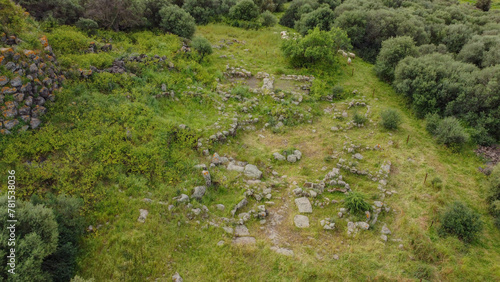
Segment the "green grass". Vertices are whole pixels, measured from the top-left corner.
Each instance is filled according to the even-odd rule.
[[[495,281],[500,275],[500,231],[494,227],[485,202],[484,177],[476,168],[482,164],[469,147],[457,153],[437,144],[392,88],[376,78],[372,65],[356,58],[351,66],[343,63],[330,70],[292,69],[279,50],[281,27],[251,31],[215,24],[198,27],[197,35],[205,36],[214,46],[222,39],[235,39],[246,42],[217,50],[200,64],[195,59],[175,53],[181,42],[171,35],[109,33],[115,37],[112,53],[99,55],[58,53],[58,59],[70,65],[84,68],[97,62],[108,66],[113,59],[137,53],[165,55],[175,66],[174,71],[161,64],[141,65],[135,76],[101,75],[82,81],[69,81],[48,113],[40,130],[2,138],[0,142],[0,170],[16,169],[24,196],[49,191],[64,192],[84,198],[89,224],[103,226],[84,237],[78,263],[80,276],[98,281],[141,281],[158,279],[168,281],[176,271],[187,281],[283,281],[319,280],[323,281],[414,280],[418,279],[460,281],[475,280]],[[246,224],[257,241],[256,247],[236,247],[231,244],[232,237],[207,222],[225,225],[220,217],[230,217],[231,208],[241,200],[247,184],[235,172],[227,173],[223,167],[210,169],[213,181],[219,184],[209,189],[201,202],[192,202],[194,208],[206,205],[210,211],[208,220],[198,216],[191,220],[186,217],[188,209],[171,199],[181,193],[190,195],[193,187],[204,183],[201,172],[192,168],[194,164],[210,162],[193,144],[199,137],[206,138],[229,125],[237,113],[240,119],[259,117],[256,131],[241,131],[226,144],[203,144],[213,151],[258,165],[264,173],[263,181],[280,183],[273,190],[273,204],[266,207],[275,214],[282,205],[288,205],[281,225],[277,226],[282,246],[294,250],[295,257],[281,256],[270,250],[273,244],[256,219]],[[300,230],[293,225],[293,217],[297,214],[291,193],[293,182],[318,181],[338,163],[336,159],[327,162],[326,157],[333,154],[352,160],[343,147],[347,139],[365,147],[381,146],[381,151],[364,151],[357,167],[375,172],[384,161],[392,161],[392,171],[388,180],[388,189],[398,193],[384,199],[392,212],[381,214],[376,227],[349,239],[346,234],[347,222],[336,215],[342,203],[328,205],[324,208],[315,207],[310,219],[311,228]],[[222,100],[215,92],[217,78],[221,78],[226,65],[245,68],[253,73],[264,71],[279,77],[281,73],[313,75],[318,79],[342,86],[347,94],[344,100],[334,102],[341,113],[351,100],[363,98],[372,108],[364,127],[333,133],[330,128],[350,121],[355,111],[364,114],[365,108],[349,109],[349,118],[340,121],[322,111],[332,103],[315,101],[306,97],[300,105],[283,106],[266,96],[248,94],[260,102],[248,113],[235,112],[243,104],[232,98],[225,103],[227,117],[219,113]],[[439,214],[447,204],[459,199],[481,214],[486,226],[478,243],[467,245],[452,237],[442,238],[437,235]],[[381,196],[376,183],[365,177],[341,171],[352,189],[363,193],[370,204]],[[379,125],[380,113],[389,106],[401,111],[403,123],[397,131],[387,131]],[[297,163],[276,163],[271,154],[289,148],[301,149],[304,157]],[[276,134],[269,128],[261,130],[273,115],[285,114],[291,125]],[[394,232],[390,239],[400,238],[402,242],[382,242],[379,238],[383,222]],[[177,100],[152,97],[160,92],[162,82],[175,91]],[[335,218],[336,229],[329,232],[322,230],[319,221],[327,217]],[[200,98],[183,94],[187,86],[203,87]],[[343,200],[344,194],[326,192],[317,199]],[[137,222],[140,209],[149,209],[149,214],[144,224]],[[430,182],[437,175],[444,181],[441,189],[434,188]],[[273,179],[270,172],[274,170],[288,178]],[[293,112],[306,114],[308,119],[298,120]],[[219,202],[227,206],[223,212],[214,208]],[[186,124],[190,130],[180,132],[178,124]],[[158,201],[176,205],[172,211]],[[35,165],[27,168],[25,161],[32,161]],[[152,203],[143,202],[144,197],[152,199]],[[249,210],[257,201],[250,200]],[[216,246],[222,239],[224,246]]]
[[[491,5],[490,10],[496,10],[500,9],[500,1],[498,0],[492,0],[491,3],[492,1]],[[476,1],[477,0],[459,0],[459,2],[464,3],[468,3],[473,6],[475,7]]]

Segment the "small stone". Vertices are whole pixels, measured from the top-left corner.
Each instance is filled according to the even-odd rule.
[[[172,277],[172,281],[175,282],[183,282],[183,280],[177,271]]]
[[[281,161],[284,161],[285,159],[285,158],[282,154],[278,153],[274,153],[273,155],[274,159]]]
[[[382,227],[381,233],[385,235],[390,235],[391,233],[392,232],[388,229],[387,225],[383,224],[385,225]]]
[[[312,206],[308,198],[304,197],[299,198],[295,199],[295,202],[298,208],[300,213],[312,213]]]
[[[223,211],[225,208],[226,207],[222,204],[217,204],[216,207],[218,210]]]
[[[194,188],[194,191],[192,195],[192,198],[199,199],[201,199],[205,193],[206,191],[206,187],[204,186],[198,186]]]
[[[363,158],[363,156],[361,154],[357,153],[353,156],[355,159],[362,160]]]
[[[270,249],[276,252],[276,253],[281,254],[287,256],[293,256],[294,254],[293,250],[288,249],[284,248],[271,247]]]
[[[218,242],[217,245],[218,246],[223,246],[224,245],[224,241],[222,240]]]
[[[187,195],[183,194],[180,194],[182,195],[173,199],[177,199],[178,202],[187,202],[189,201],[189,197]]]
[[[229,234],[233,234],[233,228],[229,227],[222,227],[225,232]]]
[[[296,215],[294,218],[294,222],[296,226],[296,227],[301,228],[305,228],[309,227],[309,220],[307,216],[301,215]]]
[[[233,240],[233,244],[238,245],[253,245],[257,242],[256,241],[254,237],[237,237]]]
[[[287,157],[287,161],[290,162],[294,163],[295,162],[297,161],[297,157],[294,155],[288,155]]]
[[[384,242],[387,242],[387,238],[388,239],[387,235],[382,234],[380,237]]]
[[[235,229],[235,236],[242,237],[246,236],[250,236],[250,234],[248,228],[244,225],[237,225]]]
[[[256,179],[260,179],[262,177],[262,173],[256,166],[251,164],[247,164],[244,169],[244,174],[249,177],[252,178]]]
[[[149,212],[147,211],[149,210],[141,209],[138,211],[140,212],[140,216],[138,217],[138,221],[142,223],[144,223]]]
[[[356,225],[362,229],[364,230],[368,230],[370,226],[368,223],[364,222],[357,222]]]
[[[334,258],[332,259],[339,260],[339,256],[336,254],[334,254],[333,257]]]

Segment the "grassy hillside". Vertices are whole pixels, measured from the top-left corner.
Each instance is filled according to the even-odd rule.
[[[2,137],[0,145],[2,171],[13,168],[20,174],[24,196],[51,190],[81,196],[87,203],[86,213],[93,230],[85,237],[79,261],[79,276],[100,281],[168,280],[177,271],[186,280],[251,280],[349,280],[495,280],[500,274],[500,244],[485,202],[484,177],[477,169],[482,163],[469,149],[456,153],[437,145],[390,87],[376,78],[370,65],[357,58],[350,67],[339,56],[340,66],[322,70],[289,68],[281,54],[279,28],[250,31],[219,25],[200,26],[197,33],[209,39],[212,45],[226,45],[204,60],[177,53],[182,44],[176,36],[147,33],[101,33],[94,39],[71,28],[62,27],[47,34],[61,64],[74,70],[68,73],[69,80],[44,118],[45,126],[38,130]],[[308,181],[317,182],[336,166],[340,157],[354,162],[358,168],[377,171],[386,160],[392,163],[387,189],[392,195],[380,193],[377,183],[364,176],[341,170],[352,190],[364,193],[369,203],[380,199],[391,211],[381,213],[376,224],[367,231],[362,230],[354,237],[347,236],[347,220],[337,217],[344,195],[338,192],[326,192],[311,201],[339,203],[313,207],[309,229],[298,229],[293,222],[297,211],[292,190]],[[323,81],[342,86],[345,93],[342,100],[334,101],[339,114],[346,109],[349,118],[334,120],[331,102],[314,100],[303,93],[303,102],[295,106],[292,94],[286,94],[283,102],[277,102],[268,95],[254,94],[234,85],[223,76],[227,64],[256,73],[262,71],[276,76],[276,87],[286,89],[294,85],[277,79],[283,74],[315,75],[317,83]],[[192,200],[190,208],[172,199],[182,193],[191,196],[192,187],[204,184],[201,171],[192,167],[198,163],[210,164],[211,156],[205,156],[195,147],[197,138],[204,138],[203,149],[256,165],[264,174],[261,184],[248,183],[239,173],[220,167],[209,168],[215,187],[210,187],[200,202]],[[269,214],[264,225],[254,218],[245,224],[256,239],[256,246],[237,246],[221,226],[236,226],[223,220],[231,217],[230,210],[244,197],[243,193],[253,185],[272,188],[272,204],[249,197],[250,204],[242,211],[248,211],[255,205],[266,205]],[[455,237],[438,237],[439,214],[445,206],[456,200],[462,201],[482,214],[486,225],[479,242],[467,246]],[[139,54],[166,56],[166,61],[126,62],[127,72],[123,74],[95,73],[85,79],[77,69],[88,70],[91,65],[101,69],[110,67],[114,59],[130,58]],[[213,134],[228,127],[234,117],[247,120],[250,116],[260,118],[254,129],[244,126],[225,143],[211,143],[206,140]],[[366,107],[347,109],[350,101],[363,101],[371,107],[366,127],[332,131],[333,126],[345,126],[356,111],[365,114]],[[400,130],[391,133],[378,125],[380,112],[389,107],[398,108],[404,117]],[[273,161],[272,153],[291,148],[299,149],[304,157],[297,163]],[[75,48],[84,47],[95,39],[101,45],[111,38],[113,50],[96,54],[75,52]],[[229,91],[237,87],[244,99],[225,98],[216,92],[217,78]],[[362,160],[355,161],[344,147],[352,143],[361,146]],[[322,230],[320,220],[331,217],[336,224],[334,231]],[[385,223],[391,231],[388,242],[380,240],[380,230]],[[273,246],[294,251],[291,258],[271,250]],[[272,130],[280,113],[285,116],[284,128]],[[163,93],[162,84],[175,93],[174,98],[154,96]],[[139,209],[149,210],[145,223],[138,222]],[[208,207],[208,213],[193,215],[192,208]],[[433,186],[430,181],[438,176],[444,184],[441,188]],[[259,88],[263,84],[259,79],[247,82]],[[349,215],[349,221],[360,221],[359,217]],[[226,205],[224,210],[216,209],[216,204]],[[378,146],[381,150],[362,150]]]

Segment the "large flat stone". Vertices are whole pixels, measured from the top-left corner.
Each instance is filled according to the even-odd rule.
[[[254,237],[238,237],[233,240],[233,244],[238,245],[255,245],[256,241]]]
[[[295,199],[295,202],[298,208],[300,213],[312,213],[312,206],[308,198],[304,197],[299,198]]]
[[[301,228],[305,228],[309,227],[309,220],[307,216],[301,215],[296,215],[294,218],[294,222],[296,226],[296,227]]]
[[[235,227],[235,236],[240,237],[250,236],[250,234],[248,228],[244,225],[239,225]]]

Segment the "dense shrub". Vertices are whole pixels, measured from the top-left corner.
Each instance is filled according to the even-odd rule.
[[[426,124],[426,129],[430,134],[434,135],[436,134],[436,130],[441,120],[441,118],[438,114],[434,113],[434,114],[429,113],[425,116]]]
[[[144,17],[145,6],[143,1],[135,0],[91,0],[86,1],[85,10],[85,17],[96,21],[101,27],[117,31],[140,27],[145,24]]]
[[[468,25],[462,24],[455,24],[447,26],[445,30],[445,35],[443,39],[443,43],[447,46],[448,51],[455,53],[458,53],[466,43],[473,35],[473,31]]]
[[[180,36],[187,38],[191,38],[195,31],[196,27],[194,18],[185,11],[177,6],[173,5],[165,7],[160,10],[160,15],[162,19],[160,23],[160,27],[164,30]]]
[[[20,5],[34,17],[38,20],[43,20],[52,17],[56,19],[63,24],[72,24],[76,22],[83,14],[84,9],[81,5],[81,1],[77,0],[15,0],[16,3]]]
[[[358,125],[366,124],[364,123],[368,120],[367,119],[364,115],[360,114],[357,112],[356,112],[353,117],[353,122],[356,124],[360,124]]]
[[[99,27],[97,23],[93,20],[84,18],[80,18],[75,24],[76,27],[83,31],[90,32],[98,28]]]
[[[15,273],[16,277],[15,281],[51,281],[50,273],[41,268],[44,260],[55,251],[58,244],[58,226],[52,210],[41,205],[34,205],[28,202],[16,201],[16,217],[17,221],[15,230],[16,236],[15,257],[16,255]],[[1,271],[0,276],[3,281],[13,281],[6,278],[11,275],[6,271],[11,267],[7,266],[9,251],[12,246],[8,246],[8,238],[9,234],[6,228],[9,226],[7,209],[5,208],[0,211],[1,228],[5,231],[0,233],[0,251]],[[7,197],[5,196],[0,198],[0,205],[7,208]]]
[[[460,60],[468,63],[472,63],[480,67],[487,67],[499,64],[500,62],[500,41],[500,35],[474,35],[463,47],[457,57]]]
[[[286,40],[282,44],[281,48],[284,54],[289,60],[294,67],[300,67],[308,65],[312,65],[320,62],[326,65],[332,65],[335,61],[335,55],[334,46],[336,45],[329,32],[322,31],[317,26],[315,29],[310,31],[309,34],[302,38]]]
[[[260,18],[262,26],[269,27],[275,26],[278,20],[271,12],[267,11],[264,11],[260,16]]]
[[[325,5],[309,13],[302,15],[299,21],[296,22],[295,27],[296,30],[303,35],[306,35],[308,31],[314,29],[315,27],[319,27],[319,29],[325,31],[329,31],[334,23],[335,17],[333,11],[329,7]]]
[[[215,5],[218,3],[212,0],[186,0],[182,8],[190,14],[195,20],[197,24],[206,24],[212,19],[216,16],[216,9]]]
[[[438,143],[447,145],[448,146],[460,146],[467,142],[469,138],[468,134],[466,133],[464,128],[460,124],[458,120],[454,117],[447,117],[440,121],[435,131],[435,135]]]
[[[255,19],[259,16],[259,9],[252,0],[241,0],[234,6],[230,9],[229,14],[229,15],[232,19],[239,20],[251,21]]]
[[[51,45],[56,51],[68,54],[75,53],[79,53],[87,49],[91,40],[83,34],[73,27],[67,26],[62,26],[54,30],[51,33],[47,35],[49,41]]]
[[[144,5],[144,18],[146,19],[148,28],[149,27],[159,27],[161,22],[161,18],[160,11],[163,7],[170,5],[170,1],[168,0],[145,0]]]
[[[212,54],[213,51],[210,43],[206,38],[198,36],[199,37],[195,37],[192,42],[192,47],[200,54],[202,58],[208,55]]]
[[[394,80],[394,71],[399,61],[403,59],[408,56],[415,56],[417,53],[417,49],[414,42],[412,38],[408,36],[399,37],[391,38],[387,40],[382,43],[382,47],[378,56],[375,67],[375,71],[379,78],[386,81],[391,82]]]
[[[398,129],[398,128],[402,121],[401,120],[401,116],[397,110],[393,109],[385,109],[381,114],[381,125],[386,129],[393,130]]]
[[[284,26],[292,28],[294,27],[296,22],[300,19],[302,15],[314,11],[320,4],[315,0],[293,0],[287,9],[284,14],[280,19],[279,23]]]
[[[475,6],[483,11],[489,11],[491,6],[491,0],[476,0],[476,2]]]
[[[469,243],[477,239],[482,229],[483,224],[480,218],[480,215],[467,207],[463,204],[459,202],[455,202],[447,207],[441,216],[441,225],[439,230],[442,235],[452,235],[456,236],[461,240],[465,242]]]
[[[358,192],[349,192],[345,199],[344,200],[344,205],[351,213],[356,214],[361,214],[365,212],[370,210],[370,205],[366,202],[365,197],[364,195]]]

